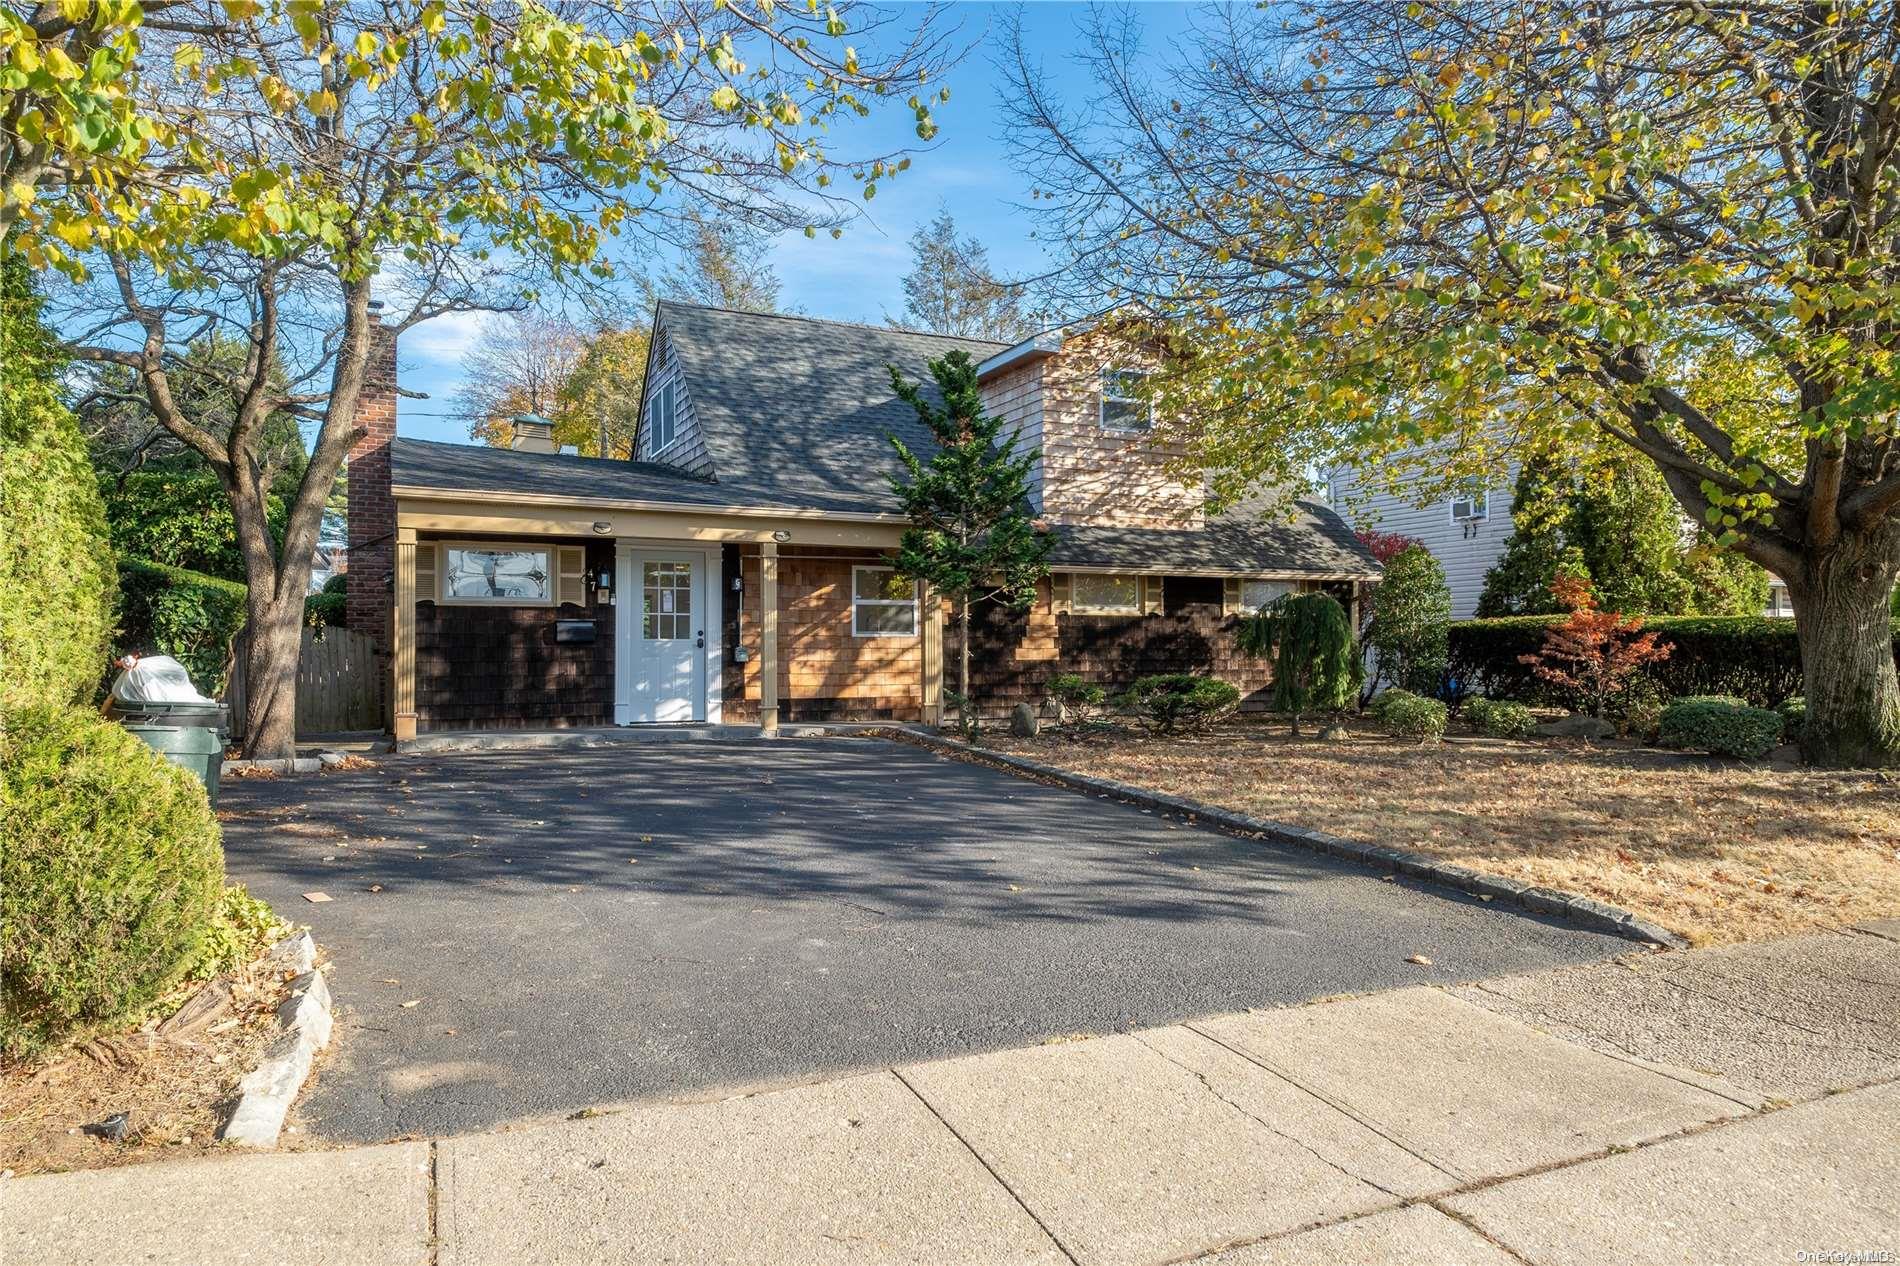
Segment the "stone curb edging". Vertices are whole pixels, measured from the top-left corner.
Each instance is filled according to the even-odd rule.
[[[1535,913],[1564,917],[1589,929],[1673,949],[1685,949],[1689,943],[1678,935],[1631,912],[1591,898],[1488,874],[1407,850],[1359,842],[1300,827],[1257,818],[1185,798],[1167,795],[1126,783],[1083,775],[1017,756],[971,747],[919,727],[907,726],[886,733],[937,752],[974,763],[990,763],[1081,791],[1113,798],[1160,811],[1186,815],[1227,832],[1305,848],[1517,906]]]
[[[238,1100],[220,1135],[224,1140],[252,1147],[274,1147],[289,1110],[310,1073],[317,1053],[328,1045],[333,1026],[332,999],[323,975],[315,969],[315,944],[308,930],[278,943],[269,951],[268,960],[296,974],[290,982],[290,994],[278,1008],[278,1019],[283,1032],[267,1051],[263,1061],[240,1082]]]

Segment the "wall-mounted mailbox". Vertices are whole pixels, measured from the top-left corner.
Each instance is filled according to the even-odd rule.
[[[597,626],[593,620],[570,620],[564,619],[556,621],[555,640],[558,644],[593,644],[597,639]]]

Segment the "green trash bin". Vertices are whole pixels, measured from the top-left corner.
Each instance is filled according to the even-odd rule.
[[[124,728],[173,764],[187,770],[202,781],[210,804],[214,811],[217,806],[224,744],[219,731],[207,727],[151,724],[124,720]]]

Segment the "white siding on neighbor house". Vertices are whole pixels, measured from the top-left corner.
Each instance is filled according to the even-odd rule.
[[[1332,506],[1356,530],[1371,528],[1419,539],[1443,565],[1451,595],[1453,619],[1470,618],[1475,612],[1487,572],[1500,557],[1512,532],[1511,506],[1517,468],[1513,466],[1488,488],[1487,518],[1471,523],[1454,522],[1451,515],[1451,500],[1447,495],[1418,506],[1403,491],[1365,482],[1349,469],[1329,473],[1326,486]]]

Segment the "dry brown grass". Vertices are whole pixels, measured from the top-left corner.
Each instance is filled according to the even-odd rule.
[[[110,1166],[203,1154],[222,1147],[215,1136],[241,1078],[260,1062],[265,1049],[281,1031],[274,1012],[286,991],[286,978],[256,964],[234,977],[233,1006],[206,1030],[181,1039],[160,1036],[156,1019],[128,1032],[96,1037],[34,1064],[0,1067],[0,1167],[22,1174]],[[130,1113],[128,1138],[118,1144],[84,1134],[83,1127],[122,1111]],[[153,1011],[161,1019],[186,1001],[195,990],[183,988]]]
[[[1583,894],[1632,910],[1704,945],[1780,936],[1900,913],[1900,785],[1889,776],[1801,769],[1787,764],[1740,764],[1662,752],[1567,743],[1453,739],[1427,748],[1360,731],[1344,742],[1290,741],[1281,727],[1242,721],[1203,737],[985,738],[984,745],[1086,774],[1112,778],[1307,828],[1414,850],[1490,873]]]

